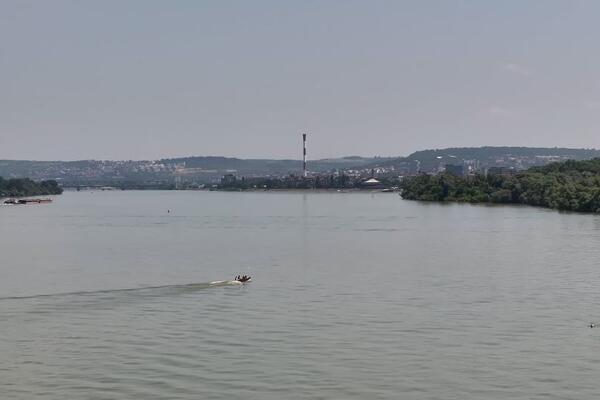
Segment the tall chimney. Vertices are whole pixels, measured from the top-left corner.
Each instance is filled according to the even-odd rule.
[[[307,135],[305,134],[302,135],[303,139],[303,175],[306,179],[307,176],[306,161],[307,154],[306,145],[306,139]]]

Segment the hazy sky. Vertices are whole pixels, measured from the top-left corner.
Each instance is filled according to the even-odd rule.
[[[502,145],[600,147],[600,1],[306,1],[122,1],[0,0],[0,159],[142,159],[191,155],[222,155],[252,158],[297,158],[300,154],[300,133],[309,131],[309,159],[348,155],[404,155],[418,149],[457,146]]]

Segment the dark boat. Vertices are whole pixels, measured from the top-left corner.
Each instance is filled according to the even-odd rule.
[[[236,276],[235,281],[243,283],[248,282],[251,280],[251,277],[246,275],[241,276],[237,275],[239,276]]]

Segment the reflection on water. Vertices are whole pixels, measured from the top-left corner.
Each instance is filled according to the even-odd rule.
[[[5,207],[0,210],[1,257],[0,272],[0,391],[2,399],[45,399],[68,398],[136,399],[427,398],[496,399],[566,398],[595,399],[600,357],[595,350],[600,330],[587,327],[590,322],[600,320],[597,263],[599,256],[600,218],[589,215],[567,214],[525,207],[444,206],[406,202],[393,195],[344,193],[85,192],[64,194],[48,207]],[[245,285],[216,280],[241,274],[253,275],[253,283]]]

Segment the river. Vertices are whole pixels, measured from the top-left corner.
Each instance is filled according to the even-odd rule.
[[[365,193],[254,192],[250,193],[147,191],[67,192],[48,205],[0,206],[0,391],[2,399],[584,399],[596,399],[600,369],[600,330],[587,327],[600,319],[600,217],[527,207],[430,204],[404,201],[397,194]],[[231,279],[238,274],[252,275],[253,281],[244,285],[209,285],[214,281]]]

